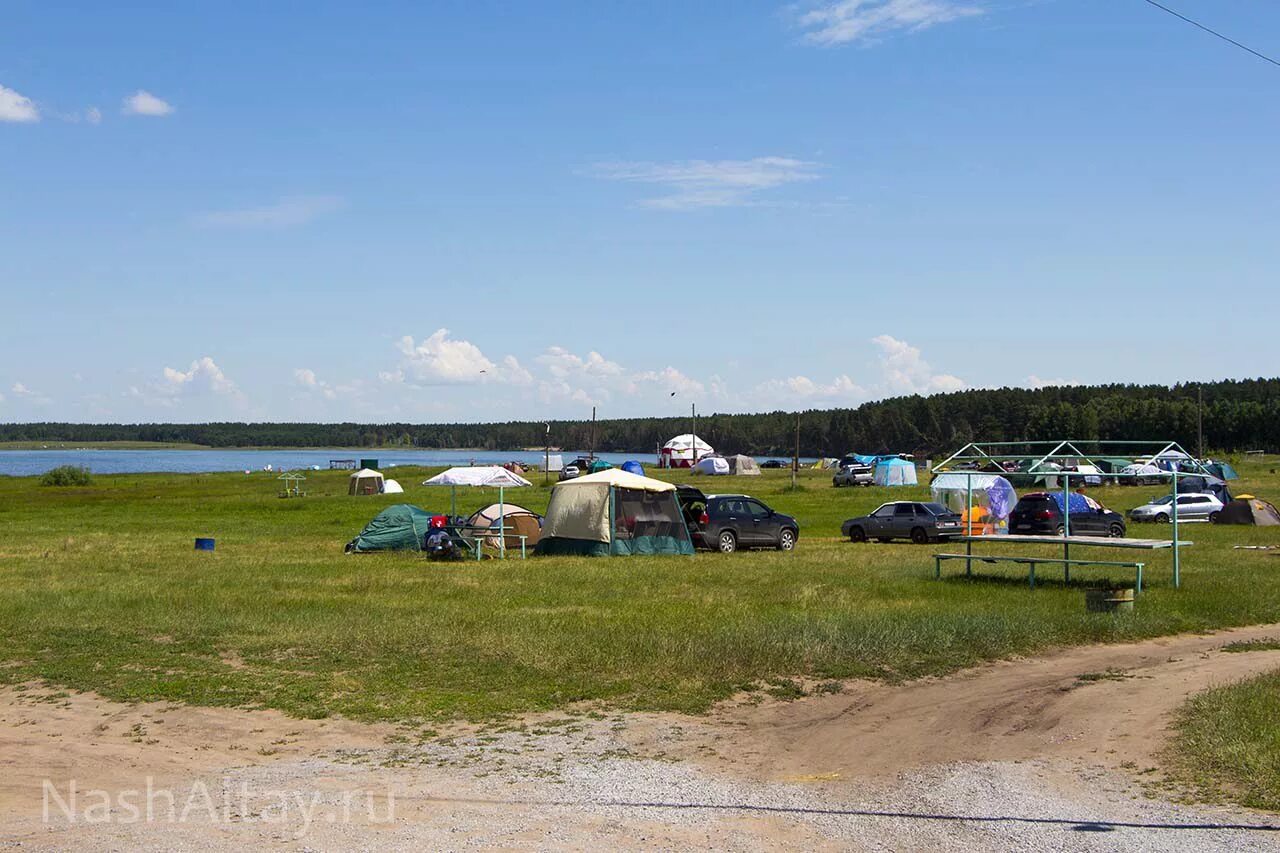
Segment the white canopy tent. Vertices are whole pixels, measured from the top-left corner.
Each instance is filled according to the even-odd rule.
[[[458,486],[471,487],[496,487],[499,491],[497,518],[502,519],[506,516],[504,509],[505,499],[504,494],[505,488],[531,486],[532,482],[500,466],[452,467],[451,468],[423,482],[423,486],[449,486],[451,490],[451,516],[457,516],[456,499],[456,490]],[[506,524],[499,524],[498,539],[500,546],[500,555],[505,558]]]
[[[384,477],[380,472],[365,468],[352,473],[349,478],[349,495],[361,495],[382,494],[384,485]]]

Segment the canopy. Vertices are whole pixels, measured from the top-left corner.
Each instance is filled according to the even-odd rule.
[[[366,495],[382,493],[384,478],[380,472],[365,468],[352,473],[349,477],[349,495]]]
[[[873,477],[876,485],[885,486],[896,486],[915,485],[918,481],[914,463],[898,458],[883,459],[876,464]]]
[[[593,556],[648,554],[693,554],[693,547],[672,484],[617,469],[608,470],[557,483],[553,488],[538,547],[538,554],[571,554]]]
[[[404,550],[421,551],[424,538],[430,528],[431,514],[415,506],[404,504],[398,504],[386,508],[376,515],[346,547],[345,551],[357,553],[386,550]]]
[[[730,472],[730,467],[728,461],[722,457],[714,456],[709,456],[702,459],[693,466],[693,473],[697,474],[720,475],[728,475]]]
[[[528,480],[500,466],[475,466],[473,467],[457,467],[451,468],[423,482],[423,486],[463,486],[486,487],[519,487],[532,485]]]

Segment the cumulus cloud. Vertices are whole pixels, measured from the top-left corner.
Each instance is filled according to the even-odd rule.
[[[209,212],[196,217],[199,224],[214,227],[247,228],[281,228],[302,225],[341,208],[344,201],[337,195],[287,197],[269,205],[241,209]]]
[[[0,121],[23,123],[31,123],[39,121],[40,117],[39,111],[36,106],[29,98],[22,95],[16,91],[0,85]]]
[[[15,399],[24,401],[28,404],[45,405],[52,402],[50,397],[36,390],[34,390],[22,382],[15,381],[11,386],[10,390]],[[1,395],[0,400],[4,400]]]
[[[161,381],[157,387],[160,392],[169,396],[208,393],[233,396],[239,394],[237,387],[224,373],[211,357],[205,356],[192,362],[188,370],[184,371],[168,367],[163,368]]]
[[[295,383],[301,388],[309,392],[317,393],[329,400],[337,399],[337,392],[328,383],[318,378],[313,370],[305,368],[299,368],[294,370]]]
[[[21,382],[15,382],[11,387],[11,392],[18,396],[34,396],[34,393]]]
[[[817,45],[830,46],[871,40],[900,31],[913,32],[983,13],[981,6],[949,0],[835,0],[835,2],[824,2],[801,13],[797,20],[798,25],[805,30],[804,39]]]
[[[85,119],[89,124],[96,125],[100,124],[102,119],[102,112],[96,107],[89,107],[85,113]]]
[[[1026,386],[1032,389],[1038,389],[1048,387],[1059,387],[1074,386],[1082,384],[1079,380],[1073,379],[1064,379],[1042,378],[1034,374],[1027,376],[1025,382]]]
[[[809,405],[850,405],[867,399],[868,391],[855,382],[847,375],[841,374],[829,382],[818,382],[806,376],[797,375],[780,379],[771,379],[756,386],[751,395],[752,401],[765,407],[792,404]]]
[[[743,160],[597,163],[587,170],[587,174],[602,179],[652,185],[664,189],[663,194],[642,200],[641,206],[667,210],[678,210],[738,206],[755,203],[756,196],[762,192],[788,184],[813,180],[818,177],[819,164],[786,157],[768,156]]]
[[[175,110],[169,103],[147,91],[141,89],[124,99],[121,112],[125,115],[160,117],[167,116]]]
[[[906,394],[919,394],[942,393],[962,390],[968,386],[964,380],[950,374],[934,372],[928,363],[923,358],[920,349],[885,333],[870,339],[880,350],[880,359],[885,391],[889,393]]]
[[[402,337],[397,345],[403,357],[397,370],[380,372],[379,377],[383,382],[408,382],[421,385],[442,385],[491,382],[526,384],[533,382],[533,375],[522,366],[515,357],[509,355],[496,362],[487,357],[478,346],[469,341],[451,338],[449,329],[441,328],[420,342],[407,335]]]

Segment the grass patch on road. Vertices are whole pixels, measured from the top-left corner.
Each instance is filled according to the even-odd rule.
[[[719,478],[703,487],[752,493],[801,521],[797,551],[603,559],[559,558],[438,564],[410,554],[343,555],[342,547],[380,508],[401,501],[447,512],[449,491],[416,485],[436,470],[399,467],[393,474],[409,492],[402,496],[348,497],[346,472],[307,472],[307,498],[280,500],[274,473],[96,475],[92,486],[40,489],[33,478],[0,478],[0,683],[39,680],[116,699],[273,708],[304,718],[338,713],[369,720],[480,719],[594,701],[613,707],[697,712],[742,689],[783,679],[836,682],[861,677],[895,680],[934,674],[1063,645],[1124,640],[1280,620],[1280,573],[1265,552],[1231,551],[1231,544],[1272,542],[1276,529],[1188,525],[1182,590],[1173,590],[1168,552],[1152,553],[1145,572],[1149,587],[1130,614],[1087,614],[1083,586],[1105,579],[1109,570],[1094,570],[1070,586],[1043,571],[1033,592],[1017,567],[983,565],[975,576],[934,580],[932,554],[950,547],[847,542],[837,536],[842,519],[870,511],[885,500],[925,497],[928,489],[832,489],[826,472],[804,472],[801,491],[790,491],[787,471],[751,478]],[[1160,490],[1114,487],[1092,492],[1120,511],[1144,501]],[[1260,464],[1245,468],[1239,489],[1270,495],[1280,482]],[[507,491],[507,499],[541,512],[551,492],[534,474],[535,488]],[[460,512],[491,503],[493,492],[459,490]],[[194,552],[196,536],[216,536],[216,552]],[[1167,536],[1169,528],[1151,525],[1138,535]]]
[[[1180,713],[1177,723],[1177,734],[1169,753],[1173,781],[1199,798],[1215,801],[1230,800],[1252,808],[1280,811],[1280,670],[1238,683],[1206,691],[1189,700]]]

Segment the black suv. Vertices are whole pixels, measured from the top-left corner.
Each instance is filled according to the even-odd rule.
[[[1015,506],[1009,518],[1009,530],[1010,534],[1033,535],[1062,535],[1064,531],[1064,520],[1058,494],[1038,492],[1025,494]],[[1117,538],[1125,536],[1126,524],[1123,516],[1104,507],[1090,504],[1084,500],[1082,495],[1072,494],[1071,499],[1069,524],[1071,535],[1112,537]]]
[[[799,524],[793,517],[776,512],[757,499],[746,495],[715,494],[706,496],[697,488],[682,485],[677,487],[677,495],[694,547],[731,553],[741,548],[765,547],[788,551],[795,547],[799,533]]]

